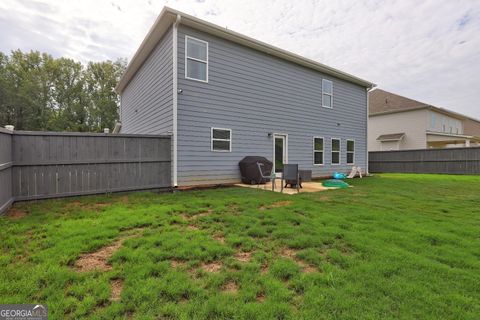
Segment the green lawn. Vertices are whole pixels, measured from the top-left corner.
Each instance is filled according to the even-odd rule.
[[[0,217],[0,303],[43,303],[49,306],[50,319],[104,318],[167,319],[474,319],[480,319],[480,176],[414,175],[386,174],[352,181],[353,188],[290,196],[249,188],[227,188],[159,194],[151,193],[86,197],[15,204],[12,217]],[[98,251],[112,254],[103,270],[85,271],[79,270],[84,254]],[[119,297],[112,297],[112,282]]]

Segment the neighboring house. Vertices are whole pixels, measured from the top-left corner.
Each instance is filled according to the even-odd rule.
[[[311,169],[314,177],[329,176],[335,171],[349,171],[354,164],[365,170],[367,165],[367,91],[372,83],[316,62],[169,8],[164,8],[128,66],[116,89],[121,96],[121,133],[172,134],[172,185],[177,186],[234,183],[241,181],[238,162],[247,155],[263,156],[274,162],[276,172],[286,163],[298,163],[301,169]]]
[[[480,121],[452,111],[436,107],[379,89],[369,91],[368,151],[374,151],[457,147],[477,146],[480,141]]]

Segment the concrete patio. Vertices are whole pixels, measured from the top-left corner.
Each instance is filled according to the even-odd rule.
[[[299,192],[301,193],[310,192],[316,192],[323,191],[331,189],[339,189],[332,187],[323,187],[320,181],[316,181],[314,182],[303,182]],[[237,186],[251,188],[256,188],[269,191],[272,191],[272,183],[268,181],[268,183],[257,186],[258,185],[242,184],[234,184]],[[289,187],[283,189],[283,193],[291,195],[293,194],[297,194],[297,189]],[[281,180],[277,179],[275,186],[275,192],[281,192]]]

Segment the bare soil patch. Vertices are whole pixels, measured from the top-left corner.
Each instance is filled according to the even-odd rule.
[[[181,213],[180,215],[184,220],[189,221],[193,220],[206,216],[210,215],[213,211],[212,209],[207,209],[209,210],[197,213],[190,215],[189,215],[185,213]]]
[[[187,227],[188,230],[199,230],[198,226],[197,226],[193,224],[189,224]]]
[[[301,267],[303,272],[306,273],[311,273],[316,272],[318,271],[316,267],[311,265],[307,263],[302,260],[298,259],[296,259],[295,262]]]
[[[214,234],[213,239],[223,244],[224,242],[225,244],[225,237],[222,235],[215,235]]]
[[[77,208],[81,208],[83,209],[97,211],[101,209],[112,205],[114,203],[107,203],[101,202],[93,203],[83,202],[76,200],[68,203],[66,206],[67,209]]]
[[[250,261],[252,256],[252,252],[239,252],[235,254],[234,258],[239,261],[242,262],[248,262]]]
[[[291,259],[301,267],[303,272],[306,273],[310,273],[318,271],[316,267],[311,265],[300,259],[296,256],[298,251],[294,249],[288,248],[284,248],[279,255],[285,258]]]
[[[269,269],[269,266],[267,264],[263,264],[261,267],[261,274],[265,274],[268,273]]]
[[[259,209],[263,211],[264,210],[276,208],[287,206],[293,203],[292,201],[278,201],[280,202],[276,202],[269,205],[261,205]]]
[[[176,268],[180,268],[185,266],[186,264],[186,262],[185,261],[175,260],[171,260],[171,267]]]
[[[281,251],[280,256],[281,256],[285,258],[296,259],[297,250],[289,248],[285,248]]]
[[[110,282],[111,286],[111,292],[110,301],[119,301],[121,297],[121,294],[123,289],[124,283],[122,279],[115,279]]]
[[[260,303],[263,303],[265,300],[265,293],[263,292],[259,292],[256,297],[256,301]]]
[[[205,263],[201,265],[201,269],[202,269],[207,272],[215,273],[220,271],[223,266],[224,265],[220,262],[216,261],[213,262]]]
[[[237,284],[234,281],[230,280],[222,286],[222,292],[228,293],[235,294],[238,292],[238,288]]]
[[[12,207],[7,211],[6,216],[7,217],[13,219],[19,219],[24,217],[29,213],[25,211],[14,207]]]
[[[110,258],[117,250],[121,248],[123,242],[130,238],[138,236],[138,233],[144,229],[139,228],[128,230],[128,233],[120,237],[116,241],[109,245],[103,247],[96,251],[91,253],[83,254],[79,257],[75,264],[75,269],[79,272],[86,272],[90,271],[95,270],[107,271],[112,269],[112,266],[107,262]]]

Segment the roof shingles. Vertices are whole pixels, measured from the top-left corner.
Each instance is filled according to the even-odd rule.
[[[405,110],[419,109],[420,108],[428,107],[429,105],[418,101],[401,96],[379,89],[375,89],[369,93],[369,113],[370,115],[387,112]]]

